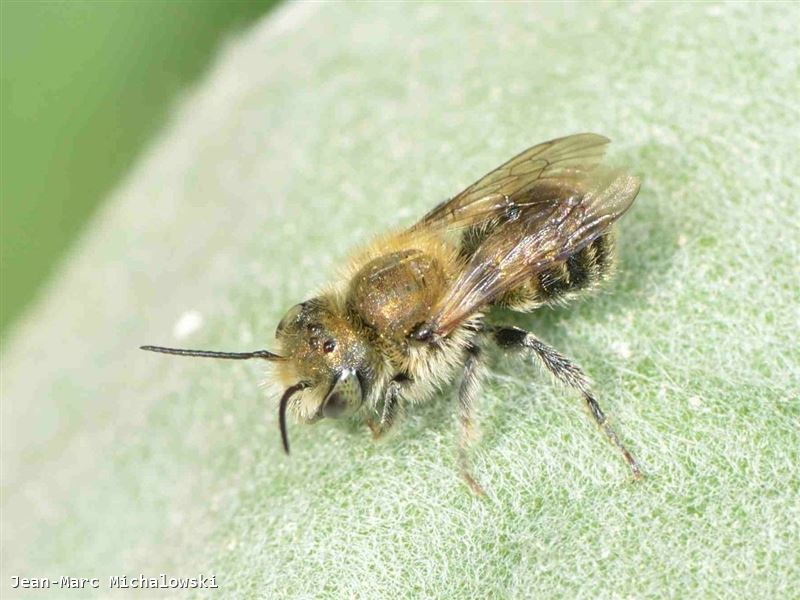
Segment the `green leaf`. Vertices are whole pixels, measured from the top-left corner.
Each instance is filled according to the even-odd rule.
[[[287,5],[231,46],[95,220],[42,299],[14,332],[3,352],[3,596],[15,596],[10,577],[98,576],[105,596],[110,575],[215,575],[224,597],[570,597],[785,597],[800,586],[798,451],[800,443],[799,281],[797,57],[797,8],[778,4],[364,5]],[[610,158],[643,178],[641,196],[621,222],[619,275],[600,294],[565,309],[512,317],[578,361],[595,380],[601,402],[648,476],[633,484],[623,462],[594,426],[574,393],[557,387],[532,366],[500,358],[479,405],[483,437],[473,450],[474,471],[489,493],[485,500],[473,496],[457,477],[454,402],[446,391],[430,404],[409,409],[395,436],[373,445],[367,432],[332,423],[292,427],[293,454],[284,457],[278,438],[275,386],[261,390],[261,365],[161,356],[138,351],[143,343],[242,351],[269,346],[280,315],[328,279],[351,247],[388,227],[403,225],[528,145],[578,131],[596,131],[614,139]]]

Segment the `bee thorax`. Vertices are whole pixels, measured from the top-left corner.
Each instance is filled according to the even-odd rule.
[[[353,278],[348,298],[349,303],[362,320],[379,335],[398,339],[405,338],[416,326],[427,318],[446,283],[446,278],[439,263],[434,257],[414,249],[406,249],[375,258],[359,270]]]

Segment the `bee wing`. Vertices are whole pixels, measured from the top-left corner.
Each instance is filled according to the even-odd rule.
[[[478,247],[461,273],[455,279],[433,310],[426,329],[439,335],[445,335],[461,322],[499,297],[555,263],[565,259],[590,243],[609,228],[631,205],[639,190],[639,179],[615,170],[595,169],[574,179],[546,185],[546,193],[534,188],[533,192],[541,199],[537,210],[522,212],[516,219],[501,221]]]
[[[529,212],[545,208],[553,198],[546,194],[542,196],[534,193],[546,183],[551,187],[565,180],[579,178],[591,171],[600,163],[610,139],[594,133],[582,133],[552,140],[529,148],[491,172],[451,199],[440,204],[413,226],[411,230],[430,229],[434,230],[463,228],[476,225],[519,212]]]

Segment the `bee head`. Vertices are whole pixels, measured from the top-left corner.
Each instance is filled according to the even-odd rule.
[[[286,382],[303,382],[308,391],[291,404],[290,408],[306,422],[312,422],[322,418],[344,418],[353,415],[363,404],[366,392],[364,376],[368,368],[369,346],[347,318],[333,306],[333,301],[322,298],[315,298],[292,307],[277,326],[276,335],[282,355],[286,360],[278,364],[278,375]]]
[[[369,345],[347,318],[343,310],[337,310],[332,299],[316,298],[292,307],[277,326],[276,334],[281,350],[279,355],[264,349],[248,352],[225,352],[206,350],[194,350],[156,346],[141,346],[142,350],[183,356],[241,360],[262,359],[274,363],[280,378],[287,386],[279,404],[279,421],[284,451],[289,452],[286,418],[286,413],[289,408],[308,424],[322,418],[343,418],[354,414],[363,404],[369,379]]]

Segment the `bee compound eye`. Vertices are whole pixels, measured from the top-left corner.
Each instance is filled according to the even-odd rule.
[[[352,369],[346,369],[337,375],[334,381],[330,391],[324,400],[321,411],[324,417],[333,419],[346,417],[354,413],[361,405],[363,401],[362,389],[360,383],[357,373]]]
[[[329,395],[322,410],[323,414],[326,418],[336,419],[343,415],[348,410],[348,404],[342,393],[335,392]]]

